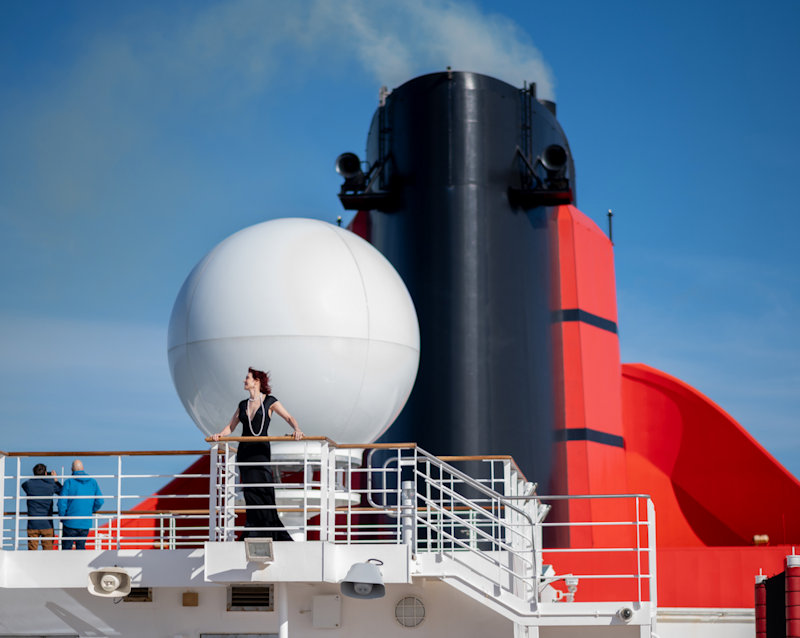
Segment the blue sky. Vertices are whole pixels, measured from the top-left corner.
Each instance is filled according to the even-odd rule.
[[[488,73],[516,85],[536,80],[540,96],[554,98],[576,161],[579,207],[605,229],[607,209],[613,209],[622,361],[651,364],[690,383],[725,408],[795,475],[800,475],[800,339],[794,324],[800,312],[798,191],[794,174],[800,167],[799,68],[800,2],[700,2],[477,2],[350,0],[306,2],[101,2],[4,0],[0,5],[0,448],[7,451],[71,449],[189,449],[205,446],[173,390],[166,359],[166,330],[172,304],[187,273],[215,244],[243,227],[274,217],[303,216],[334,221],[341,213],[333,161],[342,150],[361,152],[381,84],[392,88],[417,75],[451,67]]]

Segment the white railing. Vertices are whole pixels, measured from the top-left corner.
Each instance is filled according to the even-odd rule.
[[[606,496],[540,496],[509,457],[436,457],[412,444],[341,445],[320,437],[289,443],[285,437],[272,437],[267,440],[281,443],[284,452],[267,465],[276,479],[259,487],[274,488],[278,505],[259,507],[278,509],[283,525],[296,540],[320,540],[340,544],[408,544],[424,570],[425,557],[434,557],[442,570],[480,580],[524,603],[581,600],[607,600],[656,601],[655,530],[652,501],[644,495]],[[18,454],[0,455],[0,496],[2,504],[2,550],[19,550],[27,547],[28,504],[34,500],[22,488],[36,462],[70,462],[73,457],[83,458],[88,474],[97,480],[106,502],[93,516],[87,549],[171,549],[201,546],[206,540],[233,541],[244,531],[246,509],[237,480],[238,464],[232,444],[241,439],[227,438],[206,451]],[[207,468],[185,474],[186,456],[207,457]],[[60,546],[59,518],[53,515],[56,546]],[[56,470],[60,483],[70,477],[63,464]]]
[[[62,522],[58,515],[58,501],[95,500],[95,495],[61,496],[29,496],[23,488],[24,482],[34,479],[51,478],[50,473],[40,476],[33,476],[32,469],[39,462],[55,467],[57,481],[62,484],[71,477],[70,464],[74,458],[83,458],[88,476],[98,483],[103,503],[99,511],[69,517],[90,521],[90,531],[86,542],[86,547],[95,549],[156,548],[170,549],[185,546],[198,546],[208,539],[208,473],[186,474],[187,457],[208,456],[208,450],[191,451],[39,453],[19,453],[0,456],[0,495],[2,499],[2,537],[0,548],[6,550],[23,549],[28,546],[27,528],[29,521],[47,521],[54,530],[55,545],[59,548],[65,539]],[[53,503],[53,516],[31,516],[27,514],[28,504],[35,501]],[[194,486],[195,490],[156,494],[165,484],[177,478]]]

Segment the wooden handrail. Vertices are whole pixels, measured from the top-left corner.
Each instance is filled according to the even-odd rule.
[[[228,436],[220,437],[217,442],[211,437],[207,437],[203,440],[210,443],[219,442],[255,442],[259,441],[266,442],[289,441],[295,441],[294,436]],[[305,436],[300,440],[307,441],[325,441],[334,446],[339,446],[336,442],[329,438],[324,436]]]
[[[338,449],[391,449],[395,448],[406,449],[414,449],[418,446],[414,443],[376,443],[354,444],[341,444],[325,436],[305,436],[300,441],[323,441],[327,442],[332,446]],[[217,442],[259,442],[295,441],[294,437],[290,436],[263,436],[259,437],[251,436],[242,436],[234,437],[229,436],[225,437],[220,437]],[[204,441],[212,443],[216,442],[210,437],[206,437]]]
[[[208,516],[210,510],[206,509],[168,509],[146,510],[124,510],[118,513],[121,515],[141,515],[178,514],[194,514]],[[101,510],[95,513],[100,516],[115,517],[117,514],[117,510]]]
[[[7,454],[7,456],[14,457],[21,457],[25,456],[32,457],[57,457],[74,456],[78,457],[82,456],[86,457],[109,456],[163,456],[186,455],[210,455],[210,449],[203,450],[173,450],[137,451],[80,451],[58,452],[12,452]]]
[[[341,449],[417,449],[417,443],[403,442],[405,443],[385,443],[381,444],[377,443],[363,444],[340,444],[336,446]]]
[[[44,452],[27,451],[21,452],[0,452],[0,455],[11,457],[64,457],[135,456],[210,455],[211,449],[203,450],[178,450],[90,451]],[[340,444],[326,436],[309,436],[302,439],[304,441],[323,441],[338,449],[416,449],[418,444],[409,442],[395,443]],[[510,461],[523,480],[528,480],[511,455],[443,455],[435,457],[445,462],[460,461],[502,460]],[[245,436],[233,437],[220,437],[219,442],[271,442],[296,441],[292,436],[243,437]],[[205,437],[205,442],[215,443],[211,437]]]
[[[118,513],[124,516],[141,515],[168,515],[172,514],[185,515],[202,515],[206,516],[210,513],[208,509],[155,509],[151,510],[122,510]],[[388,507],[352,506],[343,505],[333,508],[338,512],[383,512],[396,510],[397,506]],[[305,508],[299,507],[279,507],[275,509],[280,512],[299,513],[305,512],[312,513],[323,511],[319,506]],[[477,508],[464,505],[449,506],[440,504],[435,510],[454,511],[471,511]],[[100,510],[94,514],[102,517],[113,518],[118,514],[117,510]],[[492,507],[484,505],[477,505],[478,509],[489,510],[504,510],[503,504]],[[416,511],[420,512],[429,511],[427,506],[416,506]],[[236,508],[232,510],[237,514],[244,514],[247,510],[243,508]],[[16,512],[8,511],[3,515],[11,517],[16,516]],[[60,520],[58,516],[54,515],[53,519],[55,523]]]

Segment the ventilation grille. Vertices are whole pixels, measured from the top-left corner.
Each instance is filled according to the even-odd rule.
[[[122,599],[126,602],[152,602],[152,589],[148,587],[132,587],[130,593]]]
[[[274,611],[274,585],[231,585],[228,589],[228,611]]]
[[[412,596],[408,596],[399,601],[395,608],[395,616],[398,623],[404,627],[411,628],[417,627],[425,620],[425,606],[419,598]]]

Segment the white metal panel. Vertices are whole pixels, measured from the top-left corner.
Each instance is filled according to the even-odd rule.
[[[382,560],[381,572],[385,583],[410,583],[410,568],[408,547],[393,545],[364,545],[352,546],[313,541],[274,543],[275,560],[266,566],[254,563],[248,563],[245,556],[243,543],[210,542],[205,544],[205,564],[204,577],[207,582],[223,583],[270,582],[318,582],[339,583],[354,563],[363,562],[374,557]]]
[[[312,626],[316,629],[335,629],[341,627],[341,595],[336,594],[334,595],[319,595],[313,597],[312,608]]]

